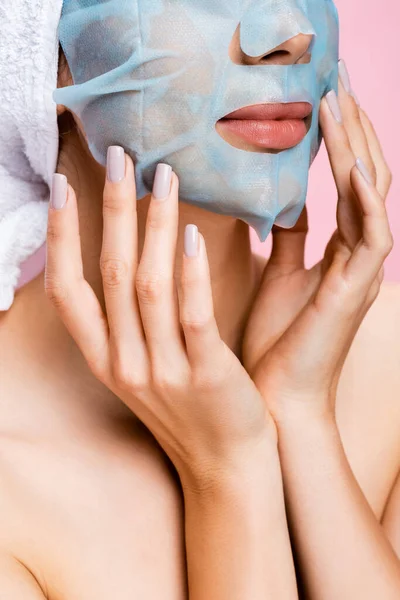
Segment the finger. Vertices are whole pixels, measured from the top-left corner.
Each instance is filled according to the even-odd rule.
[[[272,248],[271,255],[266,267],[264,275],[267,279],[271,276],[278,270],[281,274],[292,272],[299,269],[304,269],[305,265],[305,248],[308,231],[308,218],[306,206],[305,206],[295,227],[291,229],[284,229],[280,227],[274,226],[272,230]]]
[[[157,168],[152,196],[147,218],[144,247],[136,278],[136,288],[139,300],[139,305],[146,338],[152,361],[165,367],[169,364],[176,365],[176,361],[186,357],[185,351],[180,329],[177,295],[174,277],[176,248],[178,227],[178,196],[179,182],[177,177],[169,165],[160,164]]]
[[[377,188],[382,197],[386,198],[388,192],[391,184],[392,176],[384,157],[380,143],[373,126],[370,120],[362,108],[352,88],[348,71],[344,60],[339,60],[339,70],[340,78],[344,91],[353,98],[358,111],[358,115],[360,119],[368,145],[370,155],[375,166],[376,178],[374,176],[374,170],[367,159],[366,161],[361,148],[352,147],[356,156],[362,157],[369,171],[373,176]],[[353,104],[352,109],[356,110]]]
[[[348,262],[345,272],[347,278],[367,290],[380,275],[383,264],[393,247],[393,239],[390,228],[387,213],[383,199],[373,184],[372,180],[362,162],[358,159],[357,164],[351,171],[351,183],[358,197],[363,213],[363,226],[362,239],[353,253]]]
[[[392,182],[392,175],[384,156],[382,148],[375,130],[370,120],[364,110],[360,109],[360,119],[365,132],[370,150],[376,169],[376,187],[382,198],[386,199]]]
[[[351,86],[347,68],[344,61],[340,59],[339,64],[339,71],[340,75],[339,84],[339,103],[343,119],[343,124],[346,130],[354,156],[359,157],[362,159],[373,179],[374,183],[376,182],[376,171],[374,162],[372,158],[366,135],[361,122],[360,112],[354,97],[351,92]]]
[[[123,148],[118,146],[112,146],[108,149],[107,160],[107,174],[103,197],[103,237],[100,261],[105,301],[110,332],[110,342],[113,352],[134,354],[137,360],[143,359],[145,351],[145,342],[135,288],[135,277],[138,259],[138,245],[135,176],[133,163],[130,157],[126,155]]]
[[[216,352],[222,347],[223,343],[220,337],[214,314],[214,310],[210,274],[204,238],[198,231],[197,227],[191,224],[185,228],[185,249],[182,269],[180,295],[180,318],[183,329],[189,361],[192,367],[208,364],[210,360],[216,360]]]
[[[320,122],[333,174],[338,192],[338,221],[339,229],[347,246],[353,250],[361,236],[358,225],[360,218],[360,208],[350,182],[350,174],[355,162],[355,157],[351,147],[348,135],[343,123],[340,107],[335,93],[332,89],[322,100],[320,112]]]
[[[333,89],[321,100],[320,117],[320,123],[337,188],[340,196],[346,197],[351,190],[349,178],[349,174],[354,164],[355,158],[346,129],[343,125],[343,119],[338,99],[334,91]]]
[[[53,178],[52,199],[49,206],[47,236],[45,276],[45,290],[47,296],[55,307],[64,324],[80,349],[86,360],[94,372],[106,371],[108,356],[108,324],[99,302],[93,290],[84,278],[79,231],[79,222],[76,198],[74,191],[67,183],[65,175],[55,174]],[[66,200],[62,208],[57,209],[53,206],[60,206]]]

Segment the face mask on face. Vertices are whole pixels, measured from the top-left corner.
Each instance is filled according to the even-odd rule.
[[[180,199],[208,210],[242,219],[255,229],[261,241],[265,240],[274,223],[284,227],[293,227],[303,209],[306,197],[309,167],[319,148],[318,112],[321,98],[330,89],[337,89],[338,31],[337,13],[331,0],[65,0],[58,34],[74,80],[74,85],[54,91],[54,100],[72,110],[82,122],[93,157],[105,166],[108,145],[121,145],[135,162],[138,198],[144,197],[151,189],[157,162],[169,163],[180,177]],[[303,128],[302,140],[290,149],[271,152],[259,147],[251,151],[232,146],[216,129],[217,122],[236,110],[253,105],[291,103],[311,103],[312,112],[307,121],[296,122]],[[241,52],[248,57],[263,57],[299,34],[309,35],[311,60],[308,64],[274,65],[252,60],[250,64],[240,64],[232,59],[231,44],[239,28]],[[233,127],[241,127],[236,118]]]

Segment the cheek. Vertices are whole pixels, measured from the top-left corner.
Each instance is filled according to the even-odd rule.
[[[98,162],[102,163],[107,154],[107,150],[108,146],[118,144],[129,148],[132,135],[132,132],[136,132],[140,131],[140,121],[139,109],[140,105],[137,92],[127,92],[123,94],[107,95],[89,103],[82,113],[81,120],[77,119],[79,129],[87,142],[90,142],[90,149],[95,158]]]
[[[87,146],[89,142],[87,133],[83,122],[75,113],[71,113],[71,120],[69,124],[69,130],[75,127],[80,137],[85,143]],[[68,131],[64,132],[68,134]]]
[[[134,21],[128,18],[123,20],[116,17],[108,17],[88,23],[77,37],[71,50],[73,56],[74,72],[74,78],[76,83],[84,82],[100,76],[117,68],[129,60],[135,51],[136,44],[135,39],[136,26]]]
[[[172,4],[161,15],[152,18],[148,25],[149,34],[145,42],[146,49],[150,51],[159,51],[171,53],[173,57],[159,61],[153,61],[144,66],[150,77],[156,77],[171,74],[175,74],[169,85],[182,94],[199,93],[207,96],[213,91],[216,56],[210,49],[212,46],[211,39],[206,38],[207,32],[203,31],[206,23],[212,28],[211,16],[200,24],[196,20],[196,14],[189,10],[185,11]],[[178,75],[180,70],[184,71],[182,76]],[[224,58],[228,57],[226,52]]]

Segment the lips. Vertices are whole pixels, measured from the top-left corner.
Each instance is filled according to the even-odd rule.
[[[260,149],[280,151],[294,147],[302,141],[306,135],[310,125],[312,109],[311,104],[304,102],[291,103],[262,104],[245,107],[229,114],[218,122],[216,128],[219,134],[233,146],[248,150],[259,151]]]

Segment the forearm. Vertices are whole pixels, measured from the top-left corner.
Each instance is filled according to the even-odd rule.
[[[352,472],[343,448],[334,418],[319,417],[287,420],[279,425],[279,447],[290,525],[299,565],[307,594],[311,600],[354,600],[354,598],[390,600],[400,598],[400,564],[380,525],[368,504]]]
[[[184,486],[186,538],[190,600],[292,600],[297,598],[296,580],[286,519],[280,467],[278,454],[275,449],[274,458],[270,457],[264,460],[258,456],[251,460],[245,460],[240,464],[221,470],[219,477],[209,481],[203,489],[194,490]]]

